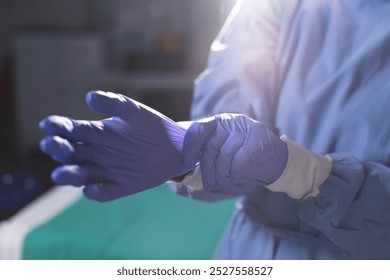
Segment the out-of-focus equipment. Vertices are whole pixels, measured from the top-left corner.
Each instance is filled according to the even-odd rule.
[[[6,218],[13,214],[36,198],[44,192],[44,188],[42,184],[37,177],[29,172],[25,171],[12,171],[8,172],[0,172],[0,218]]]

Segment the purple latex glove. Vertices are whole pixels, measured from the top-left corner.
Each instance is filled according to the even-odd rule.
[[[55,160],[65,165],[53,170],[52,179],[56,184],[65,185],[85,186],[84,193],[88,198],[100,201],[106,201],[133,194],[159,185],[174,177],[182,175],[189,170],[184,168],[182,162],[182,147],[185,129],[178,125],[173,121],[160,113],[144,105],[125,96],[112,93],[100,92],[89,92],[86,97],[86,102],[93,111],[113,117],[96,121],[76,120],[59,116],[50,116],[40,122],[40,128],[49,135],[40,142],[41,149]]]
[[[185,166],[192,167],[199,163],[202,175],[203,190],[196,190],[186,189],[182,186],[176,186],[176,191],[180,194],[204,200],[214,200],[235,197],[247,194],[254,188],[270,184],[279,178],[286,166],[288,157],[287,145],[264,125],[244,115],[232,114],[221,114],[192,123],[187,132],[184,140],[183,153],[183,159]]]

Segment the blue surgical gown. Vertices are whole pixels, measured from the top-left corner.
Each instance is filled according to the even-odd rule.
[[[321,186],[319,195],[299,201],[290,198],[283,193],[274,193],[260,186],[257,193],[241,199],[215,257],[223,259],[390,259],[390,118],[388,114],[390,107],[390,1],[366,0],[247,0],[238,2],[212,45],[207,68],[195,82],[192,118],[196,119],[223,112],[242,113],[267,124],[275,133],[288,136],[311,151],[323,155],[329,154],[333,160],[331,174]]]

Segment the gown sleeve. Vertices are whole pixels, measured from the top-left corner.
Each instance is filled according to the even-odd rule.
[[[192,119],[197,119],[221,113],[241,113],[266,124],[272,127],[274,110],[277,102],[277,86],[275,56],[278,32],[278,4],[274,1],[239,0],[233,9],[210,49],[207,69],[195,80],[194,95],[191,114]]]
[[[390,168],[382,164],[371,162],[362,162],[350,154],[331,154],[332,162],[332,168],[329,176],[320,187],[320,193],[316,196],[307,198],[300,202],[299,217],[306,222],[321,231],[331,240],[340,247],[351,253],[355,259],[388,259],[390,252]]]
[[[277,1],[247,1],[239,1],[212,45],[207,68],[195,82],[194,102],[191,114],[193,119],[221,113],[242,113],[263,122],[273,130],[274,116],[279,97],[278,80],[278,65],[275,58],[275,50],[278,43],[278,25],[279,9]],[[331,166],[327,177],[322,181],[314,195],[299,198],[299,218],[317,229],[336,245],[350,253],[355,259],[388,259],[390,255],[390,168],[382,163],[361,161],[351,154],[334,153],[326,156],[331,159]],[[178,184],[175,189],[180,194],[204,200],[213,200],[222,199],[198,189],[194,189]],[[285,190],[292,186],[286,183]]]

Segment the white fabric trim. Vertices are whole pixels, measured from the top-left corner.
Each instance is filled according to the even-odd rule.
[[[331,170],[332,164],[331,158],[328,156],[321,156],[311,152],[285,136],[280,137],[288,145],[288,159],[286,167],[281,176],[273,183],[266,186],[269,190],[277,192],[283,192],[292,198],[297,199],[302,199],[318,195],[320,186],[326,179],[329,175]],[[180,182],[172,182],[185,185],[191,188],[199,190],[203,189],[201,170],[199,165]]]
[[[187,186],[187,187],[199,190],[202,190],[203,188],[202,177],[200,167],[198,164],[194,169],[193,171],[192,171],[184,177],[182,181],[175,181],[171,180],[166,183],[182,184]]]
[[[70,205],[72,204],[82,196],[81,188],[77,188],[70,186],[62,186],[60,187],[55,187],[34,201],[8,220],[2,221],[0,224],[0,259],[9,260],[15,260],[23,258],[23,247],[26,236],[34,229],[51,219]]]
[[[202,190],[203,188],[202,177],[200,167],[198,164],[195,169],[183,179],[180,183],[186,185],[191,188],[199,190]]]
[[[287,165],[281,176],[273,183],[267,186],[266,187],[272,191],[285,193],[292,198],[297,199],[302,199],[318,195],[320,186],[327,178],[331,172],[332,162],[330,156],[320,156],[311,152],[290,139],[286,136],[282,136],[281,139],[287,143],[289,155]]]

